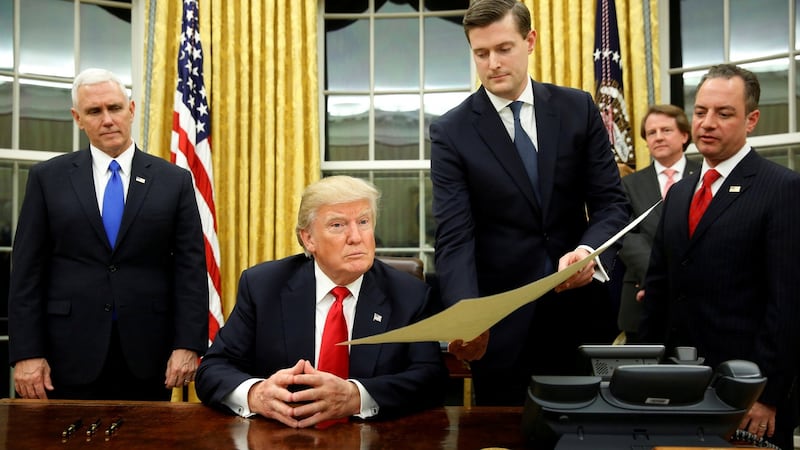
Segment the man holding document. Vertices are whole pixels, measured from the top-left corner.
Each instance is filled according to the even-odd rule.
[[[463,102],[430,125],[433,210],[436,220],[436,269],[445,306],[451,306],[460,300],[496,294],[529,284],[581,260],[623,228],[629,217],[629,208],[601,117],[589,93],[536,82],[527,73],[528,61],[537,37],[526,5],[515,0],[480,0],[473,2],[464,17],[464,27],[482,87]],[[583,343],[610,343],[616,334],[615,315],[605,287],[591,278],[605,273],[594,261],[536,302],[525,305],[470,342],[451,341],[449,351],[471,363],[476,400],[478,405],[522,405],[531,374],[576,374],[577,347]],[[602,254],[603,265],[610,269],[613,251]]]

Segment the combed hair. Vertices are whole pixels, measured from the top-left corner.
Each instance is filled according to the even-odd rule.
[[[315,219],[319,209],[324,206],[365,200],[369,202],[372,218],[372,223],[374,228],[377,218],[380,193],[373,184],[363,179],[347,176],[331,176],[322,179],[306,187],[301,198],[296,229],[296,238],[305,251],[305,247],[302,241],[300,233],[303,230],[308,230]]]
[[[739,77],[743,79],[745,90],[745,105],[747,114],[758,109],[760,98],[760,84],[756,75],[752,72],[748,70],[732,64],[719,64],[711,67],[707,73],[703,75],[696,91],[697,92],[706,80],[713,78],[719,78],[730,79],[734,77]]]
[[[77,92],[79,87],[85,85],[90,85],[110,81],[116,83],[126,98],[130,99],[128,92],[120,78],[110,71],[98,68],[88,68],[77,75],[73,82],[71,96],[72,94],[72,106],[77,108]]]
[[[662,114],[674,118],[676,121],[677,126],[680,131],[688,135],[689,139],[683,144],[683,150],[685,151],[692,139],[691,127],[686,114],[682,108],[669,104],[659,104],[655,105],[651,105],[642,120],[640,126],[640,134],[642,138],[646,140],[646,135],[645,124],[648,118],[652,114]]]
[[[531,30],[531,14],[525,4],[516,0],[474,0],[469,7],[464,16],[462,23],[466,35],[469,42],[469,31],[474,28],[479,28],[484,27],[501,20],[510,12],[513,16],[520,34],[525,38]]]

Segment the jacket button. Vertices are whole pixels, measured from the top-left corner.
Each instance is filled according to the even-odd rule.
[[[112,273],[116,272],[118,269],[119,268],[115,265],[112,265],[108,266],[108,271]]]
[[[104,311],[108,312],[112,311],[112,305],[110,304],[105,304],[104,307]]]

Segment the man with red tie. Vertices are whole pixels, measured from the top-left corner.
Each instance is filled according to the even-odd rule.
[[[736,66],[723,64],[711,68],[702,78],[696,93],[692,125],[692,132],[697,148],[704,158],[701,170],[671,187],[663,207],[661,222],[655,236],[650,263],[645,281],[644,316],[640,329],[642,342],[665,343],[669,349],[679,346],[697,347],[698,352],[712,368],[727,360],[742,359],[755,362],[768,381],[764,390],[742,421],[740,427],[784,449],[793,449],[792,432],[797,423],[794,400],[800,338],[800,300],[800,236],[797,226],[800,221],[800,174],[762,158],[745,140],[758,123],[760,87],[755,74]]]
[[[359,338],[406,326],[428,316],[429,288],[423,281],[375,260],[375,223],[379,193],[370,183],[354,177],[332,176],[306,187],[301,200],[296,234],[306,253],[257,265],[244,271],[240,279],[236,306],[199,367],[196,378],[197,394],[204,403],[247,417],[258,414],[297,428],[330,425],[334,419],[387,417],[441,404],[447,374],[437,342],[351,346],[335,345],[350,338]]]

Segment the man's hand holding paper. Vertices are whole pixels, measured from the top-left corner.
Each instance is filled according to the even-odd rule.
[[[552,289],[562,285],[582,282],[586,276],[590,281],[594,272],[595,258],[608,248],[647,217],[659,201],[593,252],[563,268],[562,261],[568,256],[584,249],[579,249],[566,255],[559,263],[559,271],[534,282],[509,291],[483,297],[462,300],[449,308],[433,316],[405,327],[376,335],[350,340],[339,345],[348,345],[411,342],[438,341],[451,342],[459,340],[469,343],[485,333],[485,345],[488,341],[488,330],[495,324],[520,307],[536,300]],[[468,356],[482,355],[477,345],[471,352]]]

